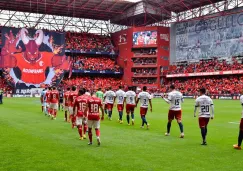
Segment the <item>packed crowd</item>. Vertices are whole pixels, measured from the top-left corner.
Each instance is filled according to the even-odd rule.
[[[234,76],[221,77],[223,76],[211,77],[207,77],[183,78],[179,78],[173,79],[167,82],[166,86],[162,87],[162,92],[166,92],[171,84],[174,84],[183,94],[190,95],[194,95],[198,93],[198,91],[201,87],[205,87],[207,89],[208,93],[208,94],[215,95],[237,95],[241,93],[242,93],[243,87],[243,76],[242,76],[232,75]]]
[[[74,61],[73,65],[73,69],[89,70],[104,71],[119,71],[122,69],[117,65],[116,65],[115,61],[107,57],[89,57],[79,56],[76,61]]]
[[[141,49],[139,50],[135,50],[134,53],[135,56],[146,55],[156,55],[157,54],[157,50],[155,49]]]
[[[188,64],[186,63],[179,65],[175,66],[171,66],[169,73],[171,74],[188,73],[208,72],[220,71],[239,70],[243,69],[243,64],[238,62],[235,58],[232,58],[232,61],[229,63],[224,60],[220,61],[216,59],[201,61],[197,63],[192,63]]]
[[[89,33],[80,33],[70,32],[66,32],[66,49],[73,50],[79,50],[82,52],[114,52],[114,47],[112,44],[110,37],[106,36],[97,35]]]
[[[134,71],[134,75],[138,76],[141,75],[156,75],[157,73],[157,69],[155,68],[141,68],[143,69],[138,68],[140,69],[135,69]]]
[[[93,91],[97,90],[99,88],[106,89],[104,88],[112,87],[113,89],[117,89],[118,86],[123,85],[124,85],[124,82],[120,79],[122,78],[104,77],[87,77],[89,76],[83,77],[83,76],[81,77],[73,77],[69,79],[64,79],[60,85],[60,87],[66,89],[66,88],[74,85],[78,87],[76,88],[85,88],[90,90]]]
[[[134,60],[133,58],[133,63],[136,65],[151,65],[156,64],[156,58],[135,58]]]
[[[11,86],[9,86],[6,80],[5,78],[4,80],[4,78],[0,76],[0,89],[3,90],[4,93],[12,93],[12,89]]]
[[[135,84],[156,84],[157,79],[155,78],[132,78],[132,82]]]

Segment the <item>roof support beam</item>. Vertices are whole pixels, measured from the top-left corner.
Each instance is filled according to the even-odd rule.
[[[16,10],[6,22],[5,22],[4,26],[6,26],[6,25],[14,16],[17,12]]]

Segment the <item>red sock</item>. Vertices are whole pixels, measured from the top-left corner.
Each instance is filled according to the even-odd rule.
[[[84,124],[83,128],[84,126],[83,130],[85,131],[83,131],[85,135],[88,127],[87,124]]]
[[[95,129],[96,133],[96,136],[99,137],[100,137],[100,130],[99,129]]]
[[[67,111],[65,111],[65,121],[67,121]]]
[[[76,118],[72,116],[71,118],[72,124],[72,128],[74,128],[75,124]]]
[[[92,129],[90,127],[88,130],[89,139],[92,144]]]
[[[57,114],[57,110],[55,108],[54,110],[53,114],[54,112],[54,116],[55,118]]]
[[[49,109],[49,112],[52,116],[53,114],[53,109]]]
[[[78,130],[80,137],[83,137],[82,128],[82,126],[80,125],[76,127],[78,127]]]

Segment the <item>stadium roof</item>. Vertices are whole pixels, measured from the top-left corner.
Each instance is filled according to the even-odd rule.
[[[171,11],[176,13],[188,10],[202,6],[207,5],[218,2],[223,0],[0,0],[0,9],[5,10],[18,11],[25,12],[46,14],[62,16],[66,16],[82,18],[86,18],[100,20],[110,20],[111,23],[125,25],[146,25],[162,21],[171,18]]]

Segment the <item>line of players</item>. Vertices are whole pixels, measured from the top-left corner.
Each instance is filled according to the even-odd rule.
[[[119,122],[123,124],[123,112],[124,106],[126,106],[127,120],[128,125],[130,125],[130,114],[132,119],[132,125],[134,125],[134,110],[140,100],[140,113],[142,121],[141,129],[146,124],[149,130],[149,125],[146,119],[147,109],[148,111],[148,104],[152,113],[152,96],[147,92],[147,88],[145,85],[142,91],[137,96],[130,86],[128,91],[124,92],[121,87],[115,92],[110,88],[103,94],[100,88],[95,94],[90,94],[86,89],[82,89],[78,92],[76,91],[76,87],[72,87],[72,92],[69,87],[64,95],[65,115],[65,121],[69,122],[71,119],[72,127],[77,126],[80,137],[81,140],[87,137],[85,134],[88,126],[88,131],[90,140],[89,144],[92,144],[92,127],[95,128],[98,145],[100,145],[100,109],[102,113],[101,121],[104,119],[104,112],[108,115],[109,120],[112,120],[112,112],[115,101],[117,98],[117,107],[119,115]],[[210,118],[214,120],[214,107],[212,99],[206,95],[206,89],[202,88],[200,91],[200,96],[196,99],[196,103],[194,113],[194,117],[196,117],[197,108],[199,108],[199,126],[201,130],[202,141],[202,145],[207,145],[206,138],[208,129],[207,128]],[[183,96],[180,92],[176,90],[174,85],[170,85],[171,92],[169,93],[167,98],[163,96],[162,97],[170,106],[168,114],[168,119],[166,136],[170,136],[171,121],[176,119],[180,129],[180,138],[184,138],[184,133],[183,129],[181,103],[184,101]],[[44,110],[46,114],[48,113],[51,118],[55,120],[58,106],[58,98],[61,103],[63,98],[59,99],[59,93],[54,86],[52,92],[50,87],[48,92],[44,92],[42,97],[46,97],[47,104]],[[233,146],[236,149],[241,149],[241,145],[243,138],[243,111],[240,125],[240,129],[238,139],[238,144]],[[243,96],[239,98],[243,107]],[[104,101],[104,109],[103,111],[102,101]],[[67,116],[69,111],[69,119]]]
[[[43,103],[42,108],[43,112],[54,120],[56,119],[58,107],[60,103],[64,102],[65,118],[66,123],[70,121],[73,129],[77,125],[79,135],[81,140],[86,139],[86,132],[88,127],[89,145],[93,144],[92,143],[92,128],[95,129],[98,145],[100,145],[100,120],[104,120],[104,114],[103,105],[102,101],[104,100],[105,111],[106,112],[110,121],[112,116],[112,110],[117,97],[117,106],[119,113],[119,122],[123,123],[122,119],[124,106],[124,103],[126,103],[127,120],[129,126],[130,124],[130,113],[132,118],[132,125],[134,125],[134,110],[140,100],[141,106],[140,111],[142,122],[142,129],[146,123],[148,129],[149,129],[149,125],[146,119],[146,116],[148,108],[148,104],[150,104],[150,109],[152,113],[152,108],[151,95],[147,91],[147,87],[144,87],[142,92],[136,98],[136,93],[129,86],[129,90],[125,93],[120,86],[119,89],[115,94],[110,87],[104,95],[100,90],[94,94],[90,94],[89,90],[81,89],[76,92],[76,87],[72,87],[71,91],[69,87],[64,94],[63,99],[61,98],[62,96],[55,87],[49,87],[48,90],[44,89],[41,96],[41,99]],[[103,116],[100,119],[100,110]]]

